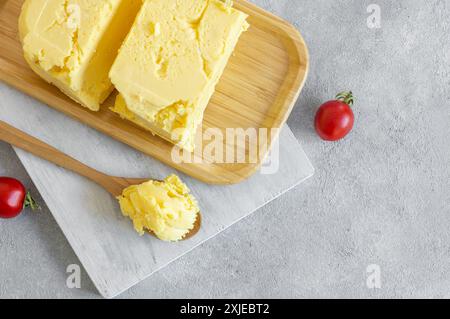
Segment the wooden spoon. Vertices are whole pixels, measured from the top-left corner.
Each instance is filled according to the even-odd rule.
[[[110,176],[96,170],[78,161],[56,149],[45,143],[19,130],[0,120],[0,140],[22,149],[59,166],[77,173],[95,182],[106,190],[115,197],[120,196],[124,189],[132,185],[138,185],[148,181],[150,179],[141,179]],[[182,240],[188,239],[197,234],[201,226],[201,214],[199,213],[194,227]]]

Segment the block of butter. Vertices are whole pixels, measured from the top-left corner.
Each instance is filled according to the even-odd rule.
[[[193,151],[197,128],[203,122],[203,114],[242,32],[248,28],[247,15],[233,8],[231,1],[211,0],[146,0],[128,36],[123,45],[110,73],[110,78],[120,94],[113,110],[124,118],[144,127],[167,140],[189,151]]]
[[[191,194],[187,186],[175,175],[171,175],[163,181],[149,181],[140,185],[134,185],[129,187],[124,190],[122,195],[118,197],[119,203],[124,216],[128,216],[133,222],[136,231],[142,235],[147,231],[151,231],[160,239],[166,241],[178,241],[183,239],[194,227],[200,211],[196,200]]]
[[[36,73],[48,82],[54,84],[67,95],[84,106],[94,111],[99,110],[100,105],[109,95],[113,89],[108,73],[117,55],[118,50],[129,31],[143,1],[141,0],[25,0],[19,21],[19,31],[24,50],[25,59]]]

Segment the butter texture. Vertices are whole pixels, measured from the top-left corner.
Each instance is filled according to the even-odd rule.
[[[150,181],[140,185],[134,185],[125,189],[122,195],[118,197],[119,202],[123,215],[129,217],[133,222],[135,230],[142,236],[146,230],[150,231],[163,241],[177,241],[181,240],[193,229],[199,213],[199,208],[196,200],[191,194],[187,186],[175,175],[171,175],[163,181]]]
[[[141,0],[26,0],[23,5],[19,23],[19,32],[23,46],[25,59],[34,71],[48,82],[53,84],[74,100],[93,111],[98,111],[102,102],[109,96],[113,89],[111,82],[108,75],[118,51],[130,29],[143,1]]]
[[[194,151],[196,130],[203,120],[204,112],[242,32],[248,28],[247,15],[233,8],[230,3],[218,0],[146,0],[128,36],[123,45],[110,73],[110,78],[120,94],[113,110],[124,118],[144,127],[167,140],[189,151]]]

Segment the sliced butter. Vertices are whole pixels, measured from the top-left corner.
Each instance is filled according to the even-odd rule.
[[[26,0],[23,6],[19,22],[20,37],[23,45],[25,58],[35,72],[48,82],[52,83],[74,100],[93,111],[99,110],[100,105],[113,90],[108,74],[119,49],[131,26],[142,3],[142,0]]]
[[[146,0],[110,72],[112,82],[120,93],[113,110],[124,118],[134,122],[148,129],[154,133],[189,151],[193,151],[196,132],[203,119],[203,114],[242,32],[247,29],[246,15],[220,0]]]

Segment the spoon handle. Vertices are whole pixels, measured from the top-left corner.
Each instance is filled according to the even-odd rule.
[[[21,131],[2,121],[0,121],[0,140],[19,148],[59,166],[72,171],[81,175],[99,184],[102,186],[110,180],[109,176],[91,168],[45,143]]]

